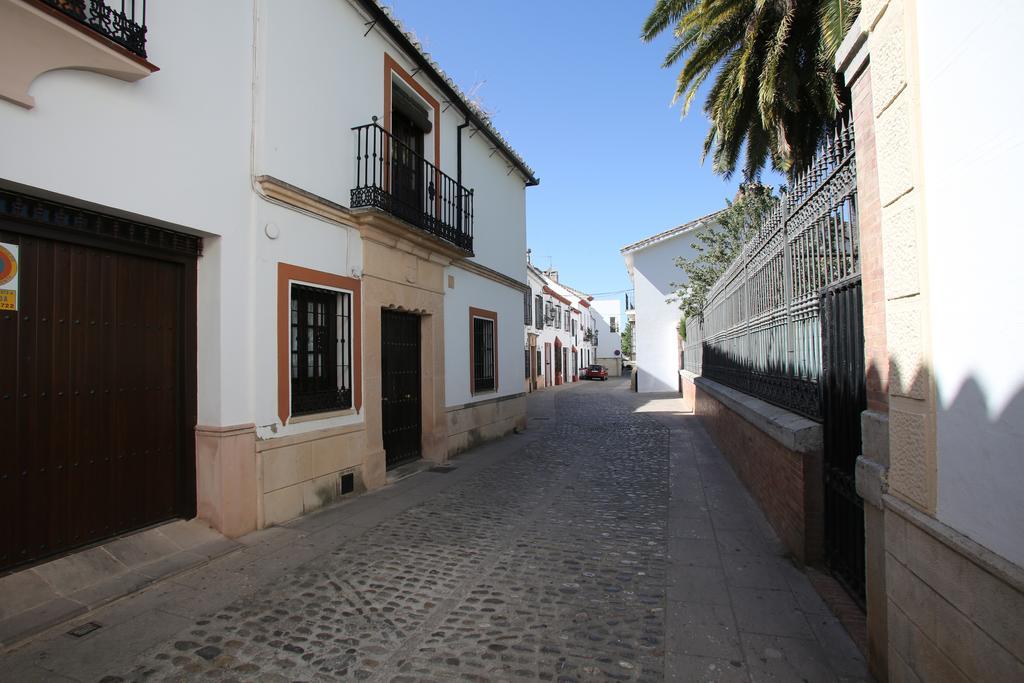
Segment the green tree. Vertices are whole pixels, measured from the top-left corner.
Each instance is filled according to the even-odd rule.
[[[632,332],[633,324],[632,322],[628,322],[623,329],[620,336],[620,345],[623,356],[627,358],[632,358],[633,354],[633,343]]]
[[[675,263],[686,274],[687,280],[683,283],[672,283],[677,290],[676,297],[686,318],[701,315],[710,289],[722,274],[741,252],[745,244],[753,237],[760,226],[777,206],[779,200],[768,186],[752,183],[742,185],[734,201],[727,203],[727,208],[716,214],[714,223],[698,231],[693,245],[697,255],[693,258],[677,257]]]
[[[756,180],[767,163],[785,174],[807,165],[840,110],[840,92],[833,62],[837,48],[859,9],[860,0],[658,0],[643,26],[641,38],[648,42],[670,28],[676,41],[662,63],[667,69],[683,59],[673,102],[681,99],[684,116],[706,80],[713,77],[703,108],[712,124],[704,142],[702,159],[711,154],[713,171],[728,177],[734,173],[743,153],[742,171],[745,181]]]

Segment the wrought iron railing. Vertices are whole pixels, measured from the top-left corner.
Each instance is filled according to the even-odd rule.
[[[687,369],[817,420],[821,417],[819,382],[822,370],[820,295],[828,287],[860,275],[860,265],[853,125],[841,122],[808,168],[797,176],[790,189],[739,256],[709,291],[702,317],[688,319],[684,363]]]
[[[146,0],[120,0],[118,9],[116,0],[112,2],[105,0],[41,0],[46,4],[141,57],[146,58]]]
[[[356,171],[355,186],[351,191],[351,208],[372,207],[385,211],[427,232],[470,252],[473,247],[473,190],[466,188],[443,172],[408,145],[396,139],[378,123],[375,116],[372,123],[352,128],[356,135]]]

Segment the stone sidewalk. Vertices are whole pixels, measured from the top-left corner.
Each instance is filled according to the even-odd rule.
[[[74,620],[0,656],[0,679],[7,681],[232,680],[241,681],[345,680],[430,681],[465,680],[801,681],[868,680],[859,652],[798,569],[784,557],[780,543],[693,416],[679,413],[679,399],[631,394],[621,380],[577,385],[530,395],[530,430],[463,454],[443,470],[428,470],[338,506],[241,539],[242,549]],[[89,623],[100,626],[78,638],[67,632]]]

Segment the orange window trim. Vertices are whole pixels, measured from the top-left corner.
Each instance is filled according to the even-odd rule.
[[[499,387],[499,373],[498,328],[497,313],[489,310],[469,307],[469,328],[470,352],[469,356],[470,370],[470,384],[471,396],[478,393],[475,389],[475,339],[473,322],[475,318],[489,319],[493,322],[494,338],[493,342],[494,389],[482,393],[496,392]]]
[[[286,425],[290,416],[290,337],[289,333],[290,313],[290,283],[296,281],[312,285],[352,291],[352,329],[351,333],[352,361],[353,404],[358,414],[362,406],[361,365],[361,281],[351,278],[279,262],[278,267],[278,408],[281,424]]]
[[[440,170],[440,154],[441,112],[440,103],[419,83],[389,54],[385,51],[384,56],[384,129],[391,133],[392,92],[393,78],[395,74],[411,88],[431,106],[434,111],[434,124],[433,128],[434,144],[434,165]]]

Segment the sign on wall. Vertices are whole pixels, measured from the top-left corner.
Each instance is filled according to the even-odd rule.
[[[0,243],[0,310],[7,310],[14,311],[18,310],[17,300],[18,290],[18,245],[4,243]]]

